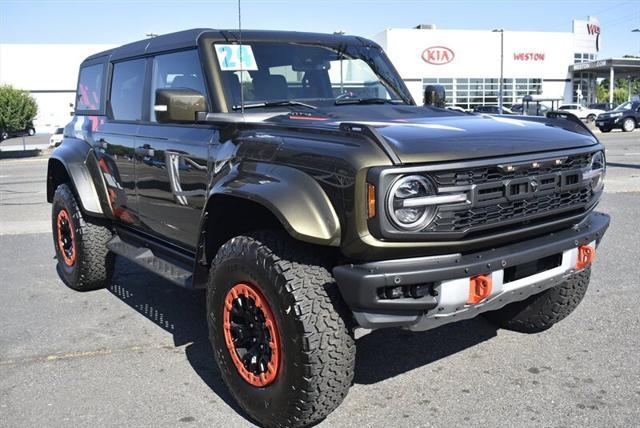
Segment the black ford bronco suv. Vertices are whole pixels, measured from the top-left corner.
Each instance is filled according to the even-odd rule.
[[[605,167],[604,148],[580,121],[558,114],[546,118],[476,115],[416,104],[380,46],[361,37],[270,31],[230,31],[196,29],[140,41],[91,56],[80,67],[74,118],[65,128],[63,144],[54,151],[48,165],[47,198],[52,204],[53,237],[61,277],[72,289],[89,290],[107,286],[117,254],[178,285],[205,289],[210,338],[219,370],[233,397],[252,419],[266,426],[305,426],[321,420],[341,403],[353,381],[355,358],[354,328],[401,327],[419,331],[482,314],[499,326],[523,332],[541,332],[572,313],[586,293],[596,248],[609,224],[609,216],[594,211],[603,190]]]

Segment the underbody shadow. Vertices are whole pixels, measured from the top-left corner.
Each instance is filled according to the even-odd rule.
[[[154,274],[120,257],[117,257],[114,275],[108,290],[115,296],[146,318],[172,335],[174,346],[178,347],[186,345],[185,354],[192,368],[210,389],[239,414],[246,418],[246,416],[230,395],[221,377],[214,359],[213,351],[208,338],[208,329],[206,319],[206,311],[205,294],[203,290],[193,290],[181,288]]]
[[[208,336],[205,296],[203,290],[190,290],[178,287],[118,256],[115,271],[109,291],[123,302],[155,324],[172,334],[175,347],[186,345],[186,356],[193,369],[216,394],[238,413],[250,421],[230,396],[217,368]],[[456,323],[426,332],[413,332],[396,329],[376,330],[356,340],[357,349],[355,383],[362,384],[373,384],[434,362],[496,336],[496,329],[483,319],[478,319]]]
[[[360,384],[373,384],[409,371],[432,363],[495,337],[497,329],[488,322],[481,318],[446,325],[432,330],[421,332],[415,332],[398,329],[387,329],[375,330],[357,340],[356,368],[354,382]]]

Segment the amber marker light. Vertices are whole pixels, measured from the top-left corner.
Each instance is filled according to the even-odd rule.
[[[367,183],[367,215],[369,219],[375,217],[376,213],[376,202],[375,187],[373,184]]]

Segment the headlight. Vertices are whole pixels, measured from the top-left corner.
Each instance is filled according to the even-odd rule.
[[[623,112],[619,112],[615,113],[610,113],[610,117],[621,117],[623,114]]]
[[[435,215],[436,211],[435,205],[416,205],[415,202],[425,197],[435,195],[436,191],[435,187],[430,180],[423,176],[415,175],[401,177],[396,180],[390,188],[387,198],[387,205],[389,217],[395,225],[404,230],[411,231],[420,230],[430,223]]]
[[[583,174],[583,180],[591,180],[591,184],[593,191],[601,191],[604,185],[604,181],[606,170],[606,165],[604,153],[601,151],[595,153],[591,158],[590,164],[587,170]]]

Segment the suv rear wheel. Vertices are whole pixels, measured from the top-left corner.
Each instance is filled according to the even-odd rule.
[[[221,374],[233,397],[251,418],[266,426],[306,426],[322,420],[343,401],[353,380],[355,361],[355,345],[346,308],[342,301],[332,275],[315,250],[291,239],[284,232],[270,231],[235,237],[221,247],[212,264],[207,293],[207,309],[210,338]]]
[[[522,301],[510,304],[498,310],[485,313],[484,316],[490,321],[500,327],[510,330],[526,333],[537,333],[548,329],[572,313],[582,300],[587,290],[590,279],[590,266],[582,271],[575,273],[564,282],[541,293],[532,296]]]
[[[112,232],[107,226],[99,223],[97,219],[85,218],[80,210],[73,193],[67,184],[62,184],[55,191],[52,207],[52,226],[55,250],[60,274],[67,285],[72,288],[81,291],[97,289],[107,286],[114,267],[114,254],[110,253],[106,247],[108,240],[112,238]]]

